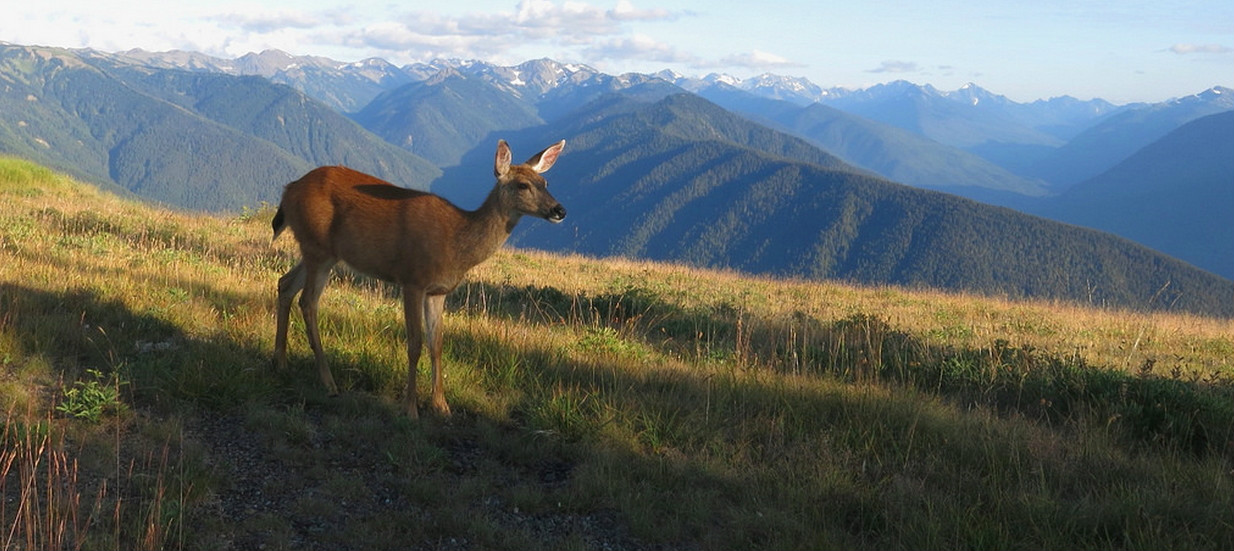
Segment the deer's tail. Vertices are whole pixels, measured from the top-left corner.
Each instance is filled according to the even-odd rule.
[[[273,236],[272,240],[276,240],[281,233],[286,227],[284,212],[282,206],[280,205],[273,218],[271,224],[273,231]]]

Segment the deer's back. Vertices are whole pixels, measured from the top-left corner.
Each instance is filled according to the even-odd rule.
[[[408,264],[433,264],[435,252],[442,249],[443,241],[463,223],[462,211],[439,196],[396,186],[373,176],[344,167],[319,167],[286,186],[281,205],[288,225],[294,233],[304,255],[341,259],[359,270],[381,278],[405,282],[410,276],[404,273]]]

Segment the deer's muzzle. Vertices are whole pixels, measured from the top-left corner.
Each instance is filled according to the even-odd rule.
[[[549,221],[555,223],[561,222],[566,216],[566,209],[562,205],[558,204],[551,208],[550,207],[548,214],[544,217]]]

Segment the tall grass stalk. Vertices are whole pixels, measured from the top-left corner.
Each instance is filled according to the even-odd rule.
[[[80,547],[97,518],[98,509],[106,492],[105,485],[101,486],[93,501],[87,501],[89,509],[82,511],[82,495],[78,485],[78,464],[64,451],[62,435],[53,429],[54,419],[41,420],[31,423],[18,420],[10,410],[3,431],[4,450],[0,453],[0,494],[4,499],[0,507],[0,516],[6,523],[3,549],[75,549]]]
[[[171,516],[167,508],[171,503],[184,503],[188,489],[181,489],[177,500],[168,499],[169,476],[183,466],[172,463],[169,442],[156,458],[153,450],[144,457],[116,463],[111,476],[96,477],[98,473],[85,469],[69,448],[63,420],[50,414],[42,418],[34,411],[21,412],[8,410],[1,437],[4,444],[0,457],[0,517],[5,522],[1,549],[76,549],[99,546],[132,549],[165,549],[173,542],[183,549],[183,540],[172,540],[173,535],[183,538],[184,510],[178,506]]]

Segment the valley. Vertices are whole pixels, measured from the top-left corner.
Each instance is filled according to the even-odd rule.
[[[1080,145],[1108,164],[1154,144],[1188,122],[1229,111],[1232,94],[1220,88],[1162,104],[1120,106],[1065,97],[1021,105],[971,85],[951,93],[901,82],[859,91],[826,89],[790,79],[692,79],[673,74],[611,75],[541,59],[513,67],[458,61],[399,67],[376,60],[346,64],[272,51],[228,61],[192,53],[71,51],[4,45],[4,77],[7,89],[0,151],[36,160],[109,189],[178,208],[218,211],[253,209],[276,199],[282,185],[320,164],[345,164],[408,187],[433,190],[471,209],[489,186],[485,159],[498,137],[515,144],[568,140],[562,192],[586,216],[572,217],[565,233],[521,227],[511,241],[521,247],[664,260],[764,274],[926,287],[1124,307],[1175,308],[1225,315],[1233,313],[1228,246],[1211,232],[1230,216],[1228,168],[1196,166],[1230,158],[1228,141],[1190,139],[1193,149],[1169,149],[1195,182],[1181,187],[1157,172],[1154,204],[1179,203],[1145,217],[1117,184],[1072,202],[1069,189],[1099,189],[1084,183],[1094,166],[1057,175],[1033,167],[1062,170]],[[998,206],[1117,234],[1123,239],[1028,217]],[[1209,225],[1195,224],[1187,205],[1201,205]],[[1211,132],[1230,134],[1219,121]]]

